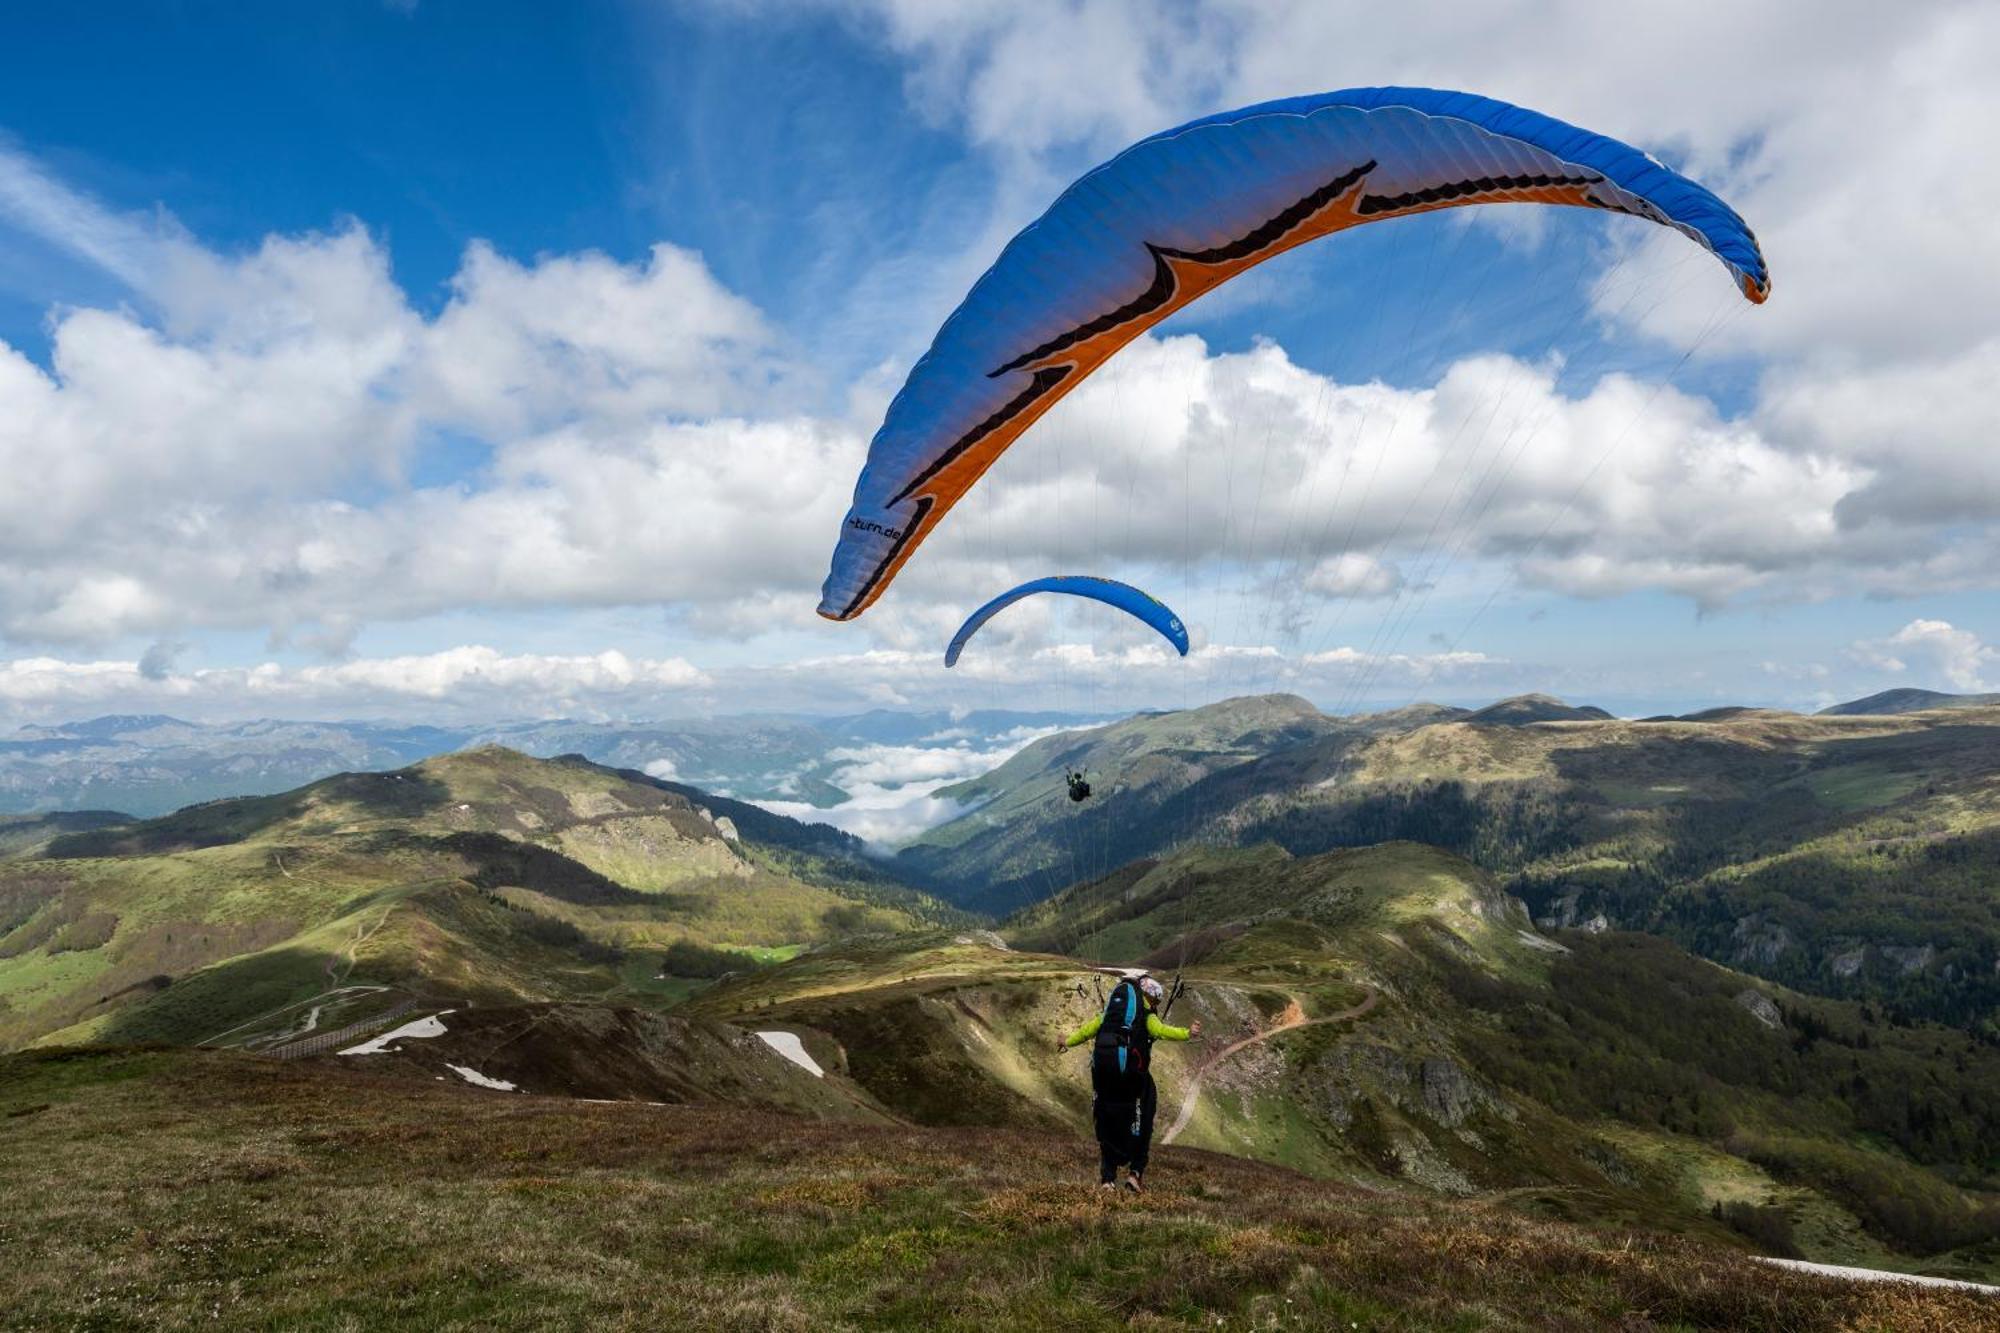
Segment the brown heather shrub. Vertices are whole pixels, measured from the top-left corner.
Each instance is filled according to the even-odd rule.
[[[854,1211],[868,1205],[874,1193],[864,1182],[850,1178],[814,1178],[810,1177],[791,1181],[760,1193],[754,1201],[761,1207],[780,1211],[799,1210],[825,1210]]]

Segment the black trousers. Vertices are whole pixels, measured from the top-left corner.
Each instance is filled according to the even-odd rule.
[[[1143,1173],[1147,1167],[1157,1105],[1157,1088],[1149,1071],[1145,1076],[1137,1101],[1100,1094],[1094,1098],[1093,1107],[1096,1136],[1100,1149],[1100,1181],[1115,1182],[1117,1167],[1127,1164],[1134,1173]]]

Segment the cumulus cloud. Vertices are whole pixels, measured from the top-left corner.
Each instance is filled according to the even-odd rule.
[[[428,323],[407,307],[374,240],[356,228],[317,239],[266,243],[223,285],[249,294],[197,313],[182,341],[126,312],[74,311],[59,323],[52,373],[0,352],[0,459],[21,482],[0,499],[0,631],[20,640],[79,645],[207,627],[265,628],[291,642],[343,649],[360,624],[470,608],[658,604],[674,605],[698,634],[738,636],[810,624],[812,595],[864,444],[850,424],[806,415],[715,416],[784,378],[757,313],[718,287],[694,257],[663,249],[632,267],[586,256],[523,269],[475,247],[452,304]],[[1005,456],[866,625],[892,647],[937,644],[992,587],[1079,562],[1110,573],[1209,565],[1278,604],[1258,622],[1297,628],[1304,603],[1409,594],[1465,559],[1510,563],[1530,582],[1585,596],[1664,587],[1714,607],[1742,594],[1806,595],[1844,566],[1867,564],[1881,592],[1898,578],[1932,581],[1961,533],[1922,527],[1923,505],[1883,482],[1885,453],[1840,407],[1801,389],[1738,421],[1680,390],[1618,376],[1559,390],[1559,366],[1474,356],[1423,388],[1339,383],[1298,366],[1275,344],[1220,356],[1184,336],[1143,339],[1049,415],[1037,437]],[[484,474],[459,485],[358,494],[409,467],[430,432],[483,431],[492,455]],[[1064,622],[1048,607],[1027,603],[994,624],[982,645],[1044,642]],[[1116,647],[1137,645],[1139,630],[1108,616],[1100,628]],[[1979,416],[1974,390],[1932,437]],[[657,346],[635,330],[692,320]],[[1981,504],[1977,485],[1951,488],[1960,510]],[[1932,389],[1921,377],[1894,390],[1907,400]]]
[[[1747,594],[1809,597],[1848,570],[1945,550],[1953,535],[1904,525],[1863,537],[1841,521],[1840,505],[1872,481],[1874,456],[1855,457],[1800,422],[1781,445],[1753,419],[1728,419],[1704,399],[1667,385],[1611,374],[1577,391],[1558,386],[1562,367],[1494,356],[1466,358],[1425,389],[1339,383],[1298,367],[1275,345],[1215,356],[1197,338],[1143,339],[1048,416],[1044,440],[1009,453],[927,552],[928,561],[903,575],[904,594],[937,598],[996,583],[989,561],[1059,568],[1079,559],[1175,571],[1160,592],[1168,601],[1186,563],[1259,568],[1271,579],[1247,595],[1291,607],[1416,592],[1468,561],[1512,565],[1529,583],[1587,597],[1664,587],[1712,608]],[[1049,611],[1025,604],[988,630],[1023,639]]]
[[[1941,682],[1958,691],[1979,692],[2000,688],[1991,682],[2000,672],[2000,650],[1985,644],[1977,634],[1941,620],[1917,618],[1889,637],[1855,644],[1851,654],[1863,664],[1886,672],[1915,674],[1921,679]]]
[[[836,520],[862,445],[849,427],[782,413],[787,369],[759,312],[718,285],[697,256],[664,245],[630,266],[597,255],[557,256],[523,267],[475,244],[441,314],[422,318],[390,279],[387,252],[355,225],[328,235],[273,239],[236,261],[201,255],[181,266],[205,278],[163,281],[154,319],[134,309],[60,311],[48,370],[0,344],[0,558],[0,634],[23,641],[82,645],[198,627],[252,627],[339,646],[359,622],[420,616],[455,607],[730,601],[803,584]],[[489,447],[488,469],[451,486],[413,489],[399,482],[436,441],[472,439]],[[726,415],[754,404],[759,420]]]
[[[1312,593],[1332,597],[1374,599],[1392,595],[1403,588],[1404,580],[1400,570],[1373,557],[1355,552],[1345,552],[1319,560],[1306,575],[1305,588]]]

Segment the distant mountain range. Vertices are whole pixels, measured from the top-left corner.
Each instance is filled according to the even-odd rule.
[[[881,746],[989,749],[1011,735],[1096,720],[1075,713],[980,711],[964,714],[878,711],[843,717],[742,716],[647,723],[539,721],[466,728],[266,720],[208,725],[161,715],[117,715],[54,725],[26,726],[0,740],[0,814],[97,809],[150,817],[205,800],[285,791],[336,773],[391,768],[481,744],[499,744],[540,758],[570,753],[744,797],[831,807],[847,798],[837,783],[853,753]]]

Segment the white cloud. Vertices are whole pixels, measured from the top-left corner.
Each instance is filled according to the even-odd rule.
[[[1885,639],[1856,643],[1851,654],[1865,665],[1887,672],[1916,674],[1922,679],[1942,682],[1954,690],[1979,693],[2000,687],[1989,682],[2000,672],[2000,650],[1985,644],[1978,635],[1941,620],[1917,619]]]
[[[1015,728],[981,746],[962,739],[947,745],[871,745],[833,749],[826,758],[836,765],[827,778],[848,794],[848,800],[827,809],[803,803],[765,800],[756,803],[777,813],[812,822],[826,822],[878,845],[893,846],[964,811],[962,803],[935,795],[940,789],[990,772],[1032,741],[1061,728]]]
[[[57,314],[48,372],[0,344],[0,629],[15,641],[84,645],[200,627],[267,627],[295,641],[343,642],[358,624],[470,606],[675,603],[752,607],[775,587],[804,589],[833,532],[862,444],[849,427],[781,414],[788,372],[759,313],[718,285],[696,256],[663,245],[633,266],[594,255],[554,257],[523,267],[475,244],[442,313],[426,321],[389,278],[387,254],[363,229],[271,240],[239,260],[194,254],[161,289],[157,319],[129,310],[74,309]],[[447,487],[411,490],[399,480],[442,437],[485,443],[489,469]],[[754,404],[760,420],[716,415]]]
[[[713,685],[710,677],[681,658],[635,660],[613,651],[590,656],[507,655],[483,646],[465,646],[430,654],[358,660],[297,668],[270,663],[244,668],[213,668],[182,672],[152,669],[143,661],[70,662],[47,657],[0,662],[0,708],[17,716],[74,716],[89,709],[134,704],[225,716],[363,715],[409,710],[423,717],[552,717],[601,715],[605,710],[662,712],[663,701],[695,694]]]
[[[1171,605],[1192,561],[1206,583],[1246,564],[1265,573],[1248,595],[1279,625],[1330,598],[1411,595],[1470,561],[1511,564],[1531,583],[1587,597],[1664,587],[1712,608],[1749,593],[1776,598],[1814,596],[1837,571],[1942,551],[1952,534],[1910,527],[1863,542],[1841,524],[1840,505],[1872,481],[1876,455],[1856,458],[1801,417],[1780,446],[1754,419],[1727,420],[1701,397],[1615,374],[1573,392],[1557,389],[1558,366],[1479,356],[1452,365],[1431,389],[1339,384],[1294,365],[1276,346],[1212,356],[1197,338],[1144,339],[1045,418],[1042,437],[1007,454],[898,585],[897,600],[941,601],[1002,585],[1003,571],[1108,566],[1169,571],[1154,587]],[[1032,643],[1056,612],[1026,602],[989,626],[981,641]],[[932,643],[951,627],[925,621],[915,638]],[[1179,609],[1191,623],[1202,620],[1200,600]]]
[[[1405,586],[1400,570],[1373,557],[1355,552],[1345,552],[1321,559],[1306,575],[1304,586],[1310,592],[1328,597],[1374,599],[1393,595]]]
[[[644,265],[621,265],[600,254],[543,257],[530,267],[507,259],[482,242],[472,245],[453,284],[454,298],[425,332],[426,345],[414,374],[429,417],[503,438],[581,418],[604,422],[642,423],[655,417],[720,416],[771,396],[783,369],[769,354],[775,336],[755,307],[717,283],[699,256],[669,245],[656,245]]]

